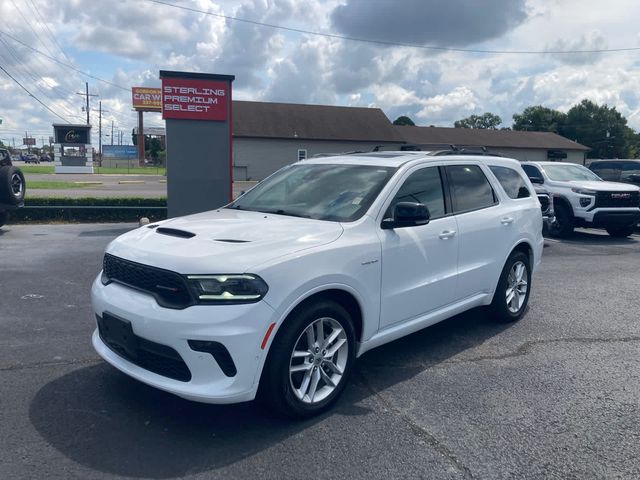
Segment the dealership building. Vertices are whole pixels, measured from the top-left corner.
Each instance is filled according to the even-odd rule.
[[[335,153],[359,151],[364,152],[376,149],[399,149],[403,146],[412,145],[425,149],[454,145],[458,147],[486,147],[488,151],[523,161],[559,160],[582,164],[589,149],[585,146],[550,132],[536,132],[407,126],[394,126],[379,108],[345,107],[240,101],[233,101],[233,180],[261,180],[282,166],[323,153]]]

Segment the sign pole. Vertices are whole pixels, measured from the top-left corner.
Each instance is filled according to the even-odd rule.
[[[144,165],[145,149],[144,135],[143,124],[143,111],[139,110],[138,113],[138,133],[137,137],[138,149],[138,157],[139,165]]]

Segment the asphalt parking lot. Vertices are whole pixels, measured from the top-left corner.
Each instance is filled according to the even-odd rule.
[[[548,241],[541,268],[536,273],[529,311],[520,323],[508,325],[494,324],[483,309],[472,311],[365,354],[357,363],[356,373],[336,409],[319,418],[297,423],[283,420],[256,403],[221,406],[194,404],[138,383],[99,360],[89,341],[94,325],[89,300],[89,284],[100,268],[103,247],[115,236],[135,226],[128,224],[9,226],[0,229],[0,478],[100,479],[105,478],[320,478],[584,479],[640,479],[640,236],[617,241],[598,231],[580,230],[571,241]]]

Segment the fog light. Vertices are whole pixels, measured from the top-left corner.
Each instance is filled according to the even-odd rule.
[[[591,203],[591,199],[589,198],[580,198],[580,203],[581,207],[586,207]]]

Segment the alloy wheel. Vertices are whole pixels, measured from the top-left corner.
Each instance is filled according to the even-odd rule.
[[[507,279],[506,297],[506,301],[508,308],[511,313],[518,313],[524,304],[526,297],[528,288],[527,273],[527,266],[522,261],[518,261],[513,264]]]
[[[14,173],[11,178],[11,188],[12,192],[15,197],[19,197],[21,195],[23,187],[23,183],[21,177],[16,173]]]
[[[296,397],[304,403],[313,404],[323,401],[335,390],[341,381],[347,364],[349,349],[346,333],[338,321],[328,317],[323,317],[315,320],[303,331],[296,342],[290,359],[289,372],[290,383]]]

